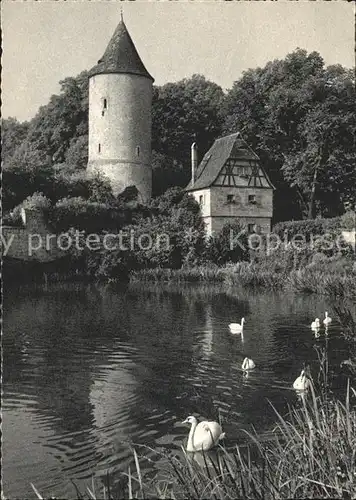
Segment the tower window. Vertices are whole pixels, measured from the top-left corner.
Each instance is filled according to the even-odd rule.
[[[233,194],[228,194],[227,197],[227,203],[233,203],[235,202],[235,198]]]
[[[256,195],[252,194],[250,195],[248,195],[248,202],[251,204],[256,204]]]
[[[136,155],[139,156],[140,156],[140,148],[138,145],[136,148]]]
[[[205,196],[201,195],[199,197],[199,203],[201,207],[204,203],[204,197]]]
[[[250,223],[249,225],[248,223],[248,232],[251,233],[255,232],[255,225],[254,223]]]
[[[98,147],[98,153],[101,153],[101,145],[99,142]]]
[[[102,100],[102,116],[106,115],[105,114],[106,109],[107,111],[107,100],[108,99],[104,98]]]

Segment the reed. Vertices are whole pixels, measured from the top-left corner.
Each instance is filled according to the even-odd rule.
[[[356,276],[353,274],[349,275],[333,273],[323,273],[309,269],[304,270],[292,271],[288,277],[288,284],[290,288],[298,292],[326,294],[335,297],[346,297],[352,299],[356,299],[356,289],[355,284]]]
[[[87,492],[78,498],[106,499],[121,498],[170,498],[174,499],[195,498],[222,499],[244,498],[260,500],[299,498],[347,498],[352,499],[356,497],[356,412],[354,403],[356,391],[348,384],[344,403],[334,399],[327,399],[317,396],[313,386],[308,397],[302,397],[299,407],[291,407],[287,415],[283,416],[274,408],[276,419],[272,437],[267,442],[247,432],[250,442],[248,446],[219,447],[215,456],[210,453],[192,454],[183,452],[180,456],[173,457],[166,452],[160,452],[160,469],[152,479],[147,479],[141,470],[139,456],[134,449],[134,468],[126,473],[126,488],[119,497],[114,492],[116,488],[108,483],[103,489],[88,488]],[[35,487],[37,498],[41,498]],[[195,459],[198,454],[201,460]]]
[[[286,290],[305,293],[314,293],[328,295],[334,297],[356,299],[356,273],[350,273],[322,272],[316,268],[292,270],[286,268],[277,270],[264,264],[242,262],[221,267],[214,265],[209,265],[177,269],[156,268],[133,271],[129,277],[132,282],[144,281],[149,282],[191,283],[195,282],[206,283],[224,283],[232,286],[236,285],[257,288],[264,288],[276,290]]]
[[[132,271],[130,277],[131,281],[136,282],[136,281],[157,282],[174,282],[178,283],[183,282],[224,282],[224,268],[221,268],[215,265],[210,266],[184,267],[178,269],[160,268],[144,269],[137,271]]]

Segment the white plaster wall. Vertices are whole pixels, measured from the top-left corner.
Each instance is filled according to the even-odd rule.
[[[111,181],[114,193],[117,194],[129,185],[136,185],[143,199],[147,200],[151,197],[152,185],[151,156],[151,121],[152,83],[150,79],[138,75],[122,74],[99,74],[90,78],[89,85],[89,149],[88,170],[89,174],[97,169],[106,175]],[[107,109],[103,108],[103,99],[107,99]]]

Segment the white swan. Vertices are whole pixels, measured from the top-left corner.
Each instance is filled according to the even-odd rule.
[[[230,331],[235,334],[239,333],[243,333],[243,328],[245,320],[243,317],[241,320],[241,324],[237,323],[230,323],[229,326]]]
[[[319,329],[320,327],[320,322],[319,318],[316,318],[311,324],[311,329],[316,330],[314,329]]]
[[[325,317],[323,321],[323,322],[325,326],[331,325],[330,324],[332,321],[332,319],[328,316],[328,312],[325,312]]]
[[[294,389],[300,391],[304,391],[308,389],[310,385],[310,381],[305,373],[305,372],[304,368],[301,372],[300,376],[294,381],[293,386]]]
[[[251,370],[255,368],[256,365],[255,364],[253,360],[249,358],[245,357],[245,358],[242,364],[242,370],[245,371]]]
[[[221,426],[217,422],[211,421],[203,421],[198,423],[197,419],[193,416],[189,416],[182,424],[191,423],[191,428],[189,434],[187,445],[187,452],[206,451],[210,449],[218,443],[222,439],[225,437],[225,433],[222,430]]]

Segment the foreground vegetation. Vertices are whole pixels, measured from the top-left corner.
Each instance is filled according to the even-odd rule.
[[[291,409],[289,415],[283,417],[276,411],[277,424],[273,430],[274,438],[267,442],[261,442],[258,437],[249,435],[253,443],[248,450],[237,446],[231,449],[223,447],[217,455],[202,454],[200,463],[185,454],[183,459],[169,459],[166,470],[160,473],[163,477],[155,484],[156,494],[162,498],[251,498],[257,499],[294,498],[354,498],[356,493],[356,462],[355,458],[356,440],[356,410],[350,406],[350,393],[348,389],[345,405],[336,401],[326,402],[321,400],[312,392],[311,400],[302,399],[302,407]],[[143,476],[137,468],[137,478]],[[141,493],[145,491],[141,481],[140,485]],[[351,395],[356,396],[355,390],[351,389]]]
[[[212,498],[216,499],[237,498],[260,499],[315,498],[335,498],[354,499],[356,495],[356,416],[355,405],[356,391],[348,384],[345,403],[336,400],[317,396],[312,386],[310,397],[301,397],[300,407],[291,408],[285,417],[275,411],[277,422],[273,430],[272,437],[267,441],[263,441],[256,435],[247,434],[251,444],[247,446],[221,447],[215,452],[189,454],[184,452],[179,458],[157,452],[157,458],[160,462],[160,470],[152,479],[140,467],[140,459],[134,449],[135,470],[123,475],[117,485],[108,477],[105,486],[98,487],[94,484],[84,493],[77,492],[79,498],[103,498],[107,499],[122,498]],[[42,498],[35,488],[38,498]]]

